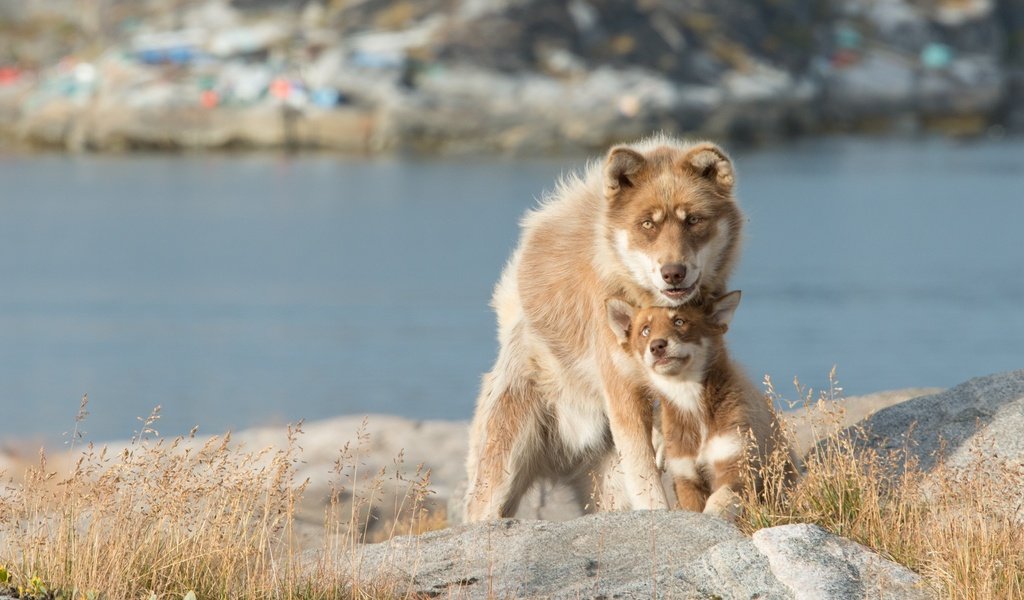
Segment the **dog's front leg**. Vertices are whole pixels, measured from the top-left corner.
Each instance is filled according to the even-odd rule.
[[[705,451],[712,461],[713,478],[711,485],[711,492],[703,512],[721,517],[731,521],[736,521],[741,512],[741,499],[739,494],[742,486],[741,470],[748,466],[747,457],[744,452],[744,438],[738,434],[713,437],[709,442]]]
[[[668,509],[667,495],[661,481],[660,472],[655,463],[655,454],[652,444],[653,413],[651,400],[641,385],[622,381],[621,374],[611,372],[605,381],[606,404],[613,441],[621,459],[618,467],[622,469],[625,491],[632,509]]]

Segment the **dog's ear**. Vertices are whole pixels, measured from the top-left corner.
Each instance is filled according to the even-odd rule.
[[[741,291],[737,290],[728,293],[716,299],[712,304],[710,310],[710,320],[713,325],[720,327],[723,334],[727,331],[741,298]]]
[[[605,196],[610,199],[614,198],[622,189],[634,187],[637,183],[637,178],[646,165],[646,159],[639,153],[625,146],[616,146],[611,149],[606,160],[604,169],[605,181]]]
[[[723,191],[730,191],[735,183],[735,178],[732,163],[727,154],[717,145],[710,143],[701,143],[688,152],[681,161],[682,167],[700,178],[710,181]]]
[[[628,342],[632,320],[635,313],[635,308],[629,303],[617,298],[610,298],[606,300],[606,309],[609,326],[615,335],[620,344],[624,344]]]

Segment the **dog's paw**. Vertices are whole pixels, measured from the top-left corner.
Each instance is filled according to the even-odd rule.
[[[740,497],[734,491],[727,487],[721,487],[708,497],[703,513],[717,516],[731,522],[737,521],[741,513]]]

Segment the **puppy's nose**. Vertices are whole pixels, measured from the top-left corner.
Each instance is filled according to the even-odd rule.
[[[650,344],[650,348],[652,355],[656,358],[660,358],[664,356],[666,351],[667,345],[667,340],[663,339],[654,339]]]
[[[672,286],[679,286],[685,279],[687,272],[686,266],[681,264],[669,264],[661,267],[661,273],[663,278],[666,283]]]

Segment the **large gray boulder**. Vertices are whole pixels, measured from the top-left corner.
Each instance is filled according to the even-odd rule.
[[[878,411],[862,422],[869,446],[884,451],[909,451],[918,459],[923,469],[930,470],[942,459],[949,466],[966,466],[979,455],[1002,459],[1017,464],[1024,464],[1024,382],[1024,369],[972,379],[941,393],[920,397]]]
[[[1000,490],[992,494],[987,493],[986,499],[1024,524],[1024,489],[1009,482],[1019,481],[1024,474],[1024,378],[1024,369],[972,379],[945,392],[916,398],[880,411],[863,421],[859,427],[848,431],[860,442],[884,455],[902,458],[906,452],[924,471],[929,472],[928,482],[932,489],[939,490],[962,475],[977,479],[985,487],[992,485]]]
[[[904,567],[885,559],[854,541],[832,535],[817,526],[808,524],[795,524],[759,530],[752,535],[753,545],[767,557],[773,574],[791,590],[797,600],[817,600],[827,598],[873,598],[897,600],[928,596],[919,576]]]
[[[433,532],[417,537],[400,537],[384,543],[360,547],[354,569],[365,582],[393,581],[403,590],[402,582],[410,582],[409,591],[422,595],[464,598],[652,598],[656,597],[742,599],[804,598],[829,599],[862,598],[928,598],[919,576],[853,542],[832,535],[815,526],[785,526],[758,531],[753,541],[727,522],[717,518],[684,511],[640,511],[591,515],[564,522],[503,520]]]

